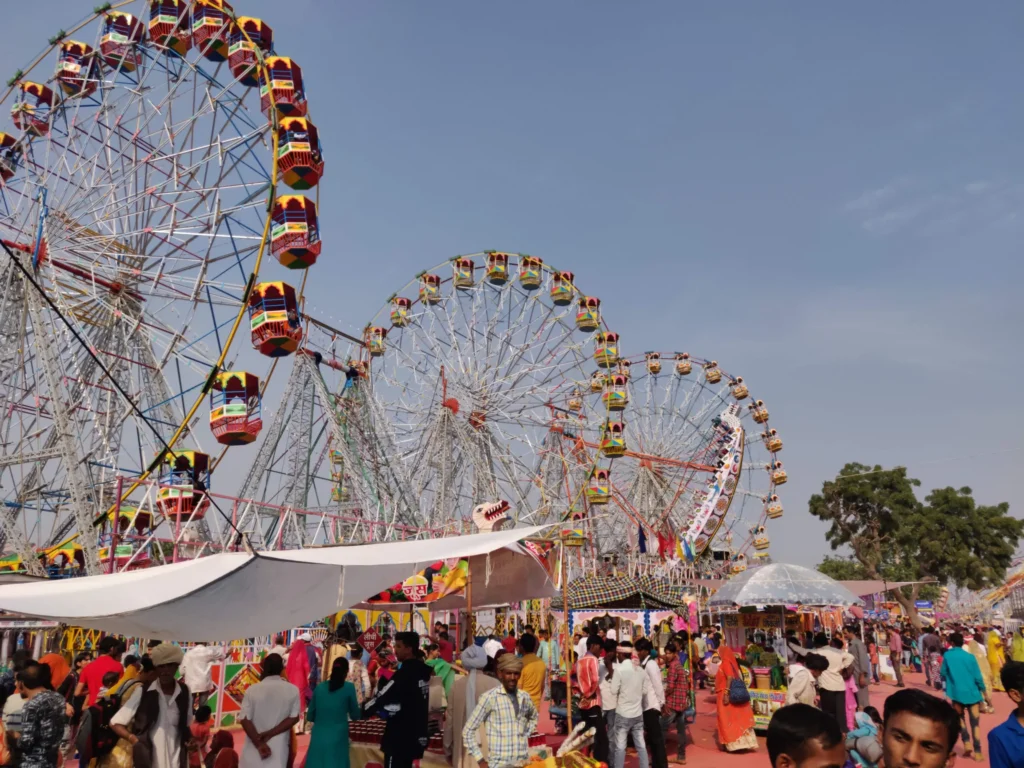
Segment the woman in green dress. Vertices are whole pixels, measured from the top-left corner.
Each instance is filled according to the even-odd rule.
[[[349,768],[349,720],[359,720],[360,712],[354,685],[346,680],[349,669],[348,660],[341,656],[333,662],[329,680],[321,683],[315,689],[307,710],[306,719],[314,725],[305,762],[306,768]]]

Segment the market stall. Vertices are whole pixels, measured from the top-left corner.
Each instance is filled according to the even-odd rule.
[[[598,574],[576,579],[568,585],[569,635],[581,624],[595,622],[604,629],[615,629],[617,637],[631,639],[638,635],[658,637],[680,629],[697,630],[697,608],[695,592],[687,585],[648,574],[633,576],[614,574],[602,575]],[[563,606],[561,598],[552,600],[552,610],[561,611]]]
[[[744,670],[744,681],[750,691],[756,730],[766,729],[775,711],[785,704],[786,692],[785,677],[780,670],[786,659],[785,634],[786,629],[800,629],[817,615],[818,620],[828,612],[840,611],[845,608],[864,602],[838,582],[815,570],[800,566],[784,564],[770,564],[748,570],[732,578],[713,595],[709,602],[710,609],[734,612],[723,616],[723,629],[729,629],[725,642],[749,663]]]

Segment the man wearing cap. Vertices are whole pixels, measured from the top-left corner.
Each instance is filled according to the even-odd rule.
[[[463,729],[470,716],[475,709],[480,696],[489,691],[500,686],[499,680],[483,673],[488,661],[486,654],[480,646],[470,645],[461,654],[461,662],[464,669],[468,671],[468,675],[460,675],[455,681],[448,699],[448,710],[445,718],[443,738],[445,753],[454,768],[476,768],[476,763],[463,739]],[[488,754],[484,729],[478,728],[478,737],[482,737],[481,750],[486,760]]]
[[[536,727],[539,715],[529,695],[518,688],[523,666],[523,660],[507,652],[497,660],[497,672],[501,687],[496,687],[482,695],[463,728],[462,739],[481,768],[511,768],[525,764],[529,758],[529,737]],[[488,756],[484,756],[477,731],[483,724],[485,728]]]
[[[137,685],[128,700],[111,718],[110,725],[116,735],[132,744],[133,768],[188,768],[188,746],[191,741],[190,726],[192,718],[191,696],[187,686],[174,679],[185,654],[177,645],[163,643],[150,651],[150,657],[156,671],[156,679],[151,682]]]

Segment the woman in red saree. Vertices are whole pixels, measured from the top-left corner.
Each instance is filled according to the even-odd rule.
[[[303,714],[311,694],[310,685],[310,666],[306,649],[306,642],[300,638],[295,640],[289,649],[288,660],[285,671],[285,677],[299,689],[301,708]]]
[[[754,718],[750,700],[743,704],[730,704],[728,693],[730,680],[735,679],[743,680],[734,651],[723,645],[717,650],[722,661],[715,676],[715,688],[717,711],[717,732],[719,742],[726,751],[757,750],[757,741],[754,729]]]

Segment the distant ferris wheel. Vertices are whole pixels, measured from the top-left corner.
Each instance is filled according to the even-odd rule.
[[[674,352],[652,352],[623,358],[609,370],[595,372],[591,380],[580,382],[570,399],[570,411],[586,411],[584,396],[588,389],[601,392],[626,414],[616,429],[622,434],[611,482],[612,503],[633,525],[622,535],[621,517],[611,516],[600,526],[597,537],[611,552],[637,545],[637,526],[645,531],[652,553],[660,541],[678,539],[679,546],[710,569],[743,569],[748,556],[767,558],[769,543],[765,522],[782,516],[783,508],[776,491],[788,478],[779,456],[783,443],[776,429],[770,426],[768,408],[753,396],[744,379],[725,372],[716,361]]]

